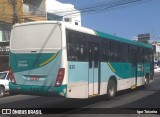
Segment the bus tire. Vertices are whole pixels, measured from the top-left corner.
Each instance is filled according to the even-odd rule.
[[[110,100],[115,97],[117,90],[117,86],[116,82],[112,77],[110,80],[109,78],[107,89],[107,96],[109,100]]]
[[[0,98],[4,97],[5,93],[5,91],[4,87],[0,86]]]
[[[149,76],[148,72],[145,76],[145,81],[144,85],[145,87],[148,86],[149,82]]]
[[[9,91],[9,94],[12,95],[16,95],[16,93],[11,91]]]

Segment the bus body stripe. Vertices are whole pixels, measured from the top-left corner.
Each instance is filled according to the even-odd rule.
[[[41,67],[47,64],[53,60],[57,55],[59,53],[55,53],[54,55],[53,53],[53,56],[44,62],[40,64],[40,68]]]
[[[109,62],[108,63],[108,64],[110,68],[114,73],[115,71],[115,70]]]

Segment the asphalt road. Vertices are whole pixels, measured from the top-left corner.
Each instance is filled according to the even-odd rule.
[[[45,112],[46,110],[50,113],[63,113],[63,116],[75,116],[75,114],[81,114],[76,116],[87,116],[96,116],[96,114],[101,114],[101,116],[104,116],[104,114],[111,114],[111,116],[114,116],[114,112],[116,114],[121,114],[122,116],[126,116],[126,114],[135,113],[135,109],[137,113],[137,109],[144,111],[144,109],[148,108],[152,109],[156,108],[160,108],[160,73],[156,73],[155,76],[155,82],[149,85],[148,87],[144,88],[141,87],[135,90],[127,90],[119,92],[118,93],[114,99],[110,101],[105,97],[107,96],[101,96],[88,99],[68,99],[49,96],[39,96],[21,95],[17,95],[11,96],[7,94],[6,97],[0,99],[0,108],[20,108],[24,109],[27,108],[37,108],[35,109],[48,108],[42,112]],[[57,115],[61,116],[60,114]],[[67,113],[69,114],[64,114]],[[82,114],[84,113],[85,115]],[[92,114],[94,115],[89,115]],[[153,115],[156,116],[158,115]]]

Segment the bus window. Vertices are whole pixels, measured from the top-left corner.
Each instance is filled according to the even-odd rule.
[[[116,61],[125,62],[129,62],[129,46],[127,44],[119,42],[118,54],[118,58],[120,58]]]
[[[110,48],[110,61],[117,61],[118,59],[118,55],[117,57],[118,51],[118,42],[114,41],[110,41],[110,46],[109,44]]]
[[[106,41],[102,41],[102,47],[101,56],[102,56],[101,59],[102,57],[101,61],[106,62],[108,61],[109,57],[109,46],[108,41],[104,40]]]
[[[94,67],[97,68],[98,68],[99,56],[99,51],[97,46],[95,46],[94,49],[94,55],[95,63]]]
[[[138,47],[137,55],[138,53],[137,61],[143,63],[143,57],[144,59],[143,54],[143,48],[142,47]]]
[[[144,62],[150,62],[150,60],[149,49],[145,48],[144,51]]]
[[[67,33],[67,46],[68,60],[71,61],[86,61],[86,53],[85,49],[86,51],[85,40],[85,36],[84,36],[80,33],[73,31],[67,31],[68,35]]]
[[[92,48],[89,48],[88,52],[89,64],[89,68],[92,68],[92,57],[93,59],[92,54]]]

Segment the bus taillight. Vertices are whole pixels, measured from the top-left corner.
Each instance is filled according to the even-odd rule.
[[[65,68],[60,68],[57,76],[56,81],[54,86],[58,87],[59,85],[60,87],[63,81],[65,72]]]
[[[9,68],[9,75],[10,81],[14,84],[16,84],[16,81],[13,73],[12,68]]]

